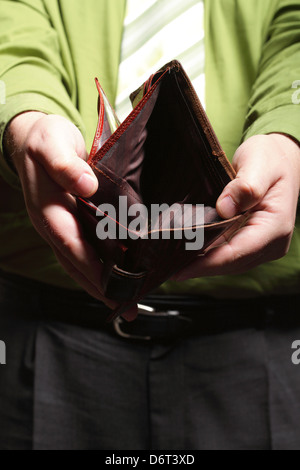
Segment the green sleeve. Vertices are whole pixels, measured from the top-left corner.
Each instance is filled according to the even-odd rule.
[[[276,132],[285,133],[300,141],[300,106],[293,97],[295,90],[291,87],[296,80],[300,80],[300,0],[279,0],[277,10],[269,29],[267,39],[263,48],[258,74],[253,87],[243,136],[244,140],[255,135]]]
[[[40,111],[49,114],[59,114],[71,120],[84,132],[82,122],[76,107],[76,94],[75,79],[64,64],[61,52],[61,39],[51,25],[43,0],[0,0],[0,16],[1,20],[0,39],[0,77],[2,89],[6,91],[6,97],[2,96],[0,107],[0,175],[10,184],[15,187],[19,187],[18,178],[3,156],[3,137],[6,126],[13,117],[25,111]]]

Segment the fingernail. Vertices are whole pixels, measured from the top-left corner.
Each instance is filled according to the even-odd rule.
[[[237,207],[233,200],[231,196],[227,196],[219,202],[218,206],[218,210],[221,216],[227,219],[234,217],[237,213]]]
[[[94,194],[97,189],[97,182],[95,178],[89,174],[85,173],[80,176],[80,177],[77,182],[76,186],[77,192],[84,196],[89,196],[93,194]]]

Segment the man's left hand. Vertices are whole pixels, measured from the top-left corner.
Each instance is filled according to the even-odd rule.
[[[237,173],[237,178],[227,185],[217,202],[216,208],[220,216],[227,219],[247,211],[250,215],[246,225],[242,228],[231,238],[222,237],[215,246],[199,257],[187,267],[174,276],[173,280],[182,281],[196,277],[237,274],[247,271],[261,264],[281,258],[288,253],[294,230],[300,184],[300,148],[291,138],[280,134],[252,136],[240,146],[234,156],[233,165]]]

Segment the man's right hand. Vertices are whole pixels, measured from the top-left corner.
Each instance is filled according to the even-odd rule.
[[[94,174],[86,162],[87,154],[83,137],[79,130],[73,124],[63,117],[54,115],[47,115],[37,112],[29,112],[16,116],[8,126],[5,136],[5,150],[12,160],[19,175],[29,216],[38,233],[49,243],[60,263],[71,277],[92,296],[103,301],[112,308],[116,307],[114,303],[105,299],[100,289],[101,283],[102,264],[93,248],[85,240],[81,227],[76,218],[76,204],[73,194],[88,198],[96,192],[98,183]]]

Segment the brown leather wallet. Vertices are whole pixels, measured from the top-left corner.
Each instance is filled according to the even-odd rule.
[[[236,176],[219,143],[205,112],[187,75],[178,61],[172,61],[149,78],[131,97],[135,109],[114,132],[114,114],[99,84],[99,120],[93,147],[88,161],[99,181],[99,189],[91,199],[77,198],[78,214],[88,239],[96,249],[104,265],[104,269],[101,288],[107,297],[120,304],[113,314],[113,318],[121,314],[201,254],[217,239],[236,224],[240,225],[240,216],[226,221],[219,217],[215,209],[216,202],[226,185]],[[194,249],[187,249],[187,240],[198,235],[203,237],[203,243]],[[163,209],[152,217],[152,209],[162,205]],[[110,206],[116,209],[114,213],[109,211]]]

